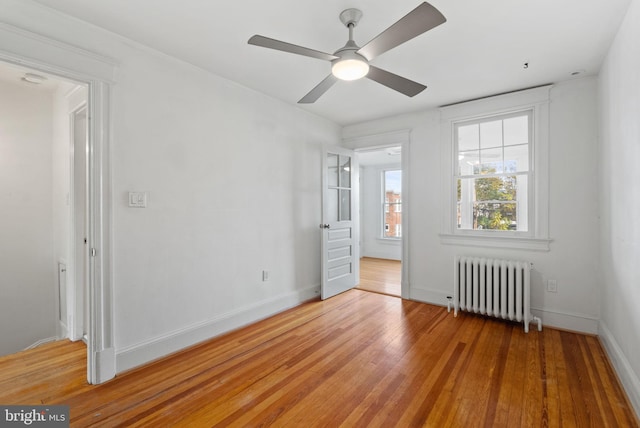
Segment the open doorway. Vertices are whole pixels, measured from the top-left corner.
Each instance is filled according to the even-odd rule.
[[[402,243],[403,237],[402,214],[402,148],[399,146],[360,150],[357,153],[360,169],[360,281],[357,288],[368,291],[400,297],[402,296]]]
[[[87,128],[86,124],[87,86],[22,66],[0,62],[0,197],[3,207],[0,217],[0,270],[5,278],[0,284],[3,297],[0,304],[0,355],[10,354],[63,338],[81,339],[87,311],[85,300],[87,262],[77,263],[76,253],[81,254],[87,252],[74,242],[79,229],[85,238],[87,226],[86,215],[78,216],[74,212],[87,212],[86,183],[86,166]],[[85,123],[73,124],[82,108],[84,108]],[[82,189],[79,193],[73,191],[78,187]],[[78,161],[74,163],[74,151]]]

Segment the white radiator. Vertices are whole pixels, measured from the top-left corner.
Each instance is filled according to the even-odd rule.
[[[530,310],[530,276],[531,264],[527,262],[497,259],[457,256],[454,267],[454,317],[461,310],[524,323],[525,332],[529,332],[529,323],[537,320],[539,332],[542,330],[541,320],[537,317],[532,316]]]

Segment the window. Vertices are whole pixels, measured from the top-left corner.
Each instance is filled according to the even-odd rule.
[[[440,235],[442,243],[455,245],[549,251],[549,234],[549,96],[551,85],[535,88],[444,107],[440,108],[442,136],[441,144],[443,184],[442,193],[442,231]]]
[[[384,170],[382,176],[382,191],[384,203],[383,204],[383,221],[384,229],[382,233],[383,238],[401,238],[402,214],[402,190],[401,186],[402,178],[402,170]]]
[[[478,120],[459,122],[454,124],[455,157],[457,161],[457,169],[453,179],[457,194],[456,210],[457,228],[468,230],[520,231],[525,232],[529,230],[528,219],[530,171],[530,151],[532,112],[529,110],[506,115],[494,116]]]

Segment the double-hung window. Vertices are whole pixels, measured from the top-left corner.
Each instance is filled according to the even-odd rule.
[[[453,178],[456,191],[456,212],[457,228],[463,230],[517,231],[527,232],[529,228],[528,219],[529,201],[530,165],[532,110],[527,110],[475,120],[454,123],[455,156],[457,160],[457,170]]]
[[[441,239],[444,244],[549,251],[548,223],[549,171],[549,86],[545,86],[449,106],[441,107],[443,194],[443,215]]]

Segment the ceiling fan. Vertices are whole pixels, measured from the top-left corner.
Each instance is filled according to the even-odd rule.
[[[370,61],[385,52],[445,22],[446,18],[433,6],[425,1],[416,8],[362,47],[358,46],[353,39],[353,30],[363,15],[359,9],[346,9],[340,15],[340,20],[349,29],[349,39],[344,47],[331,54],[299,46],[259,35],[253,35],[247,43],[254,45],[324,60],[332,62],[331,73],[297,103],[313,103],[333,85],[338,80],[355,80],[365,77],[411,97],[416,95],[424,90],[426,86],[402,77],[371,65]]]

